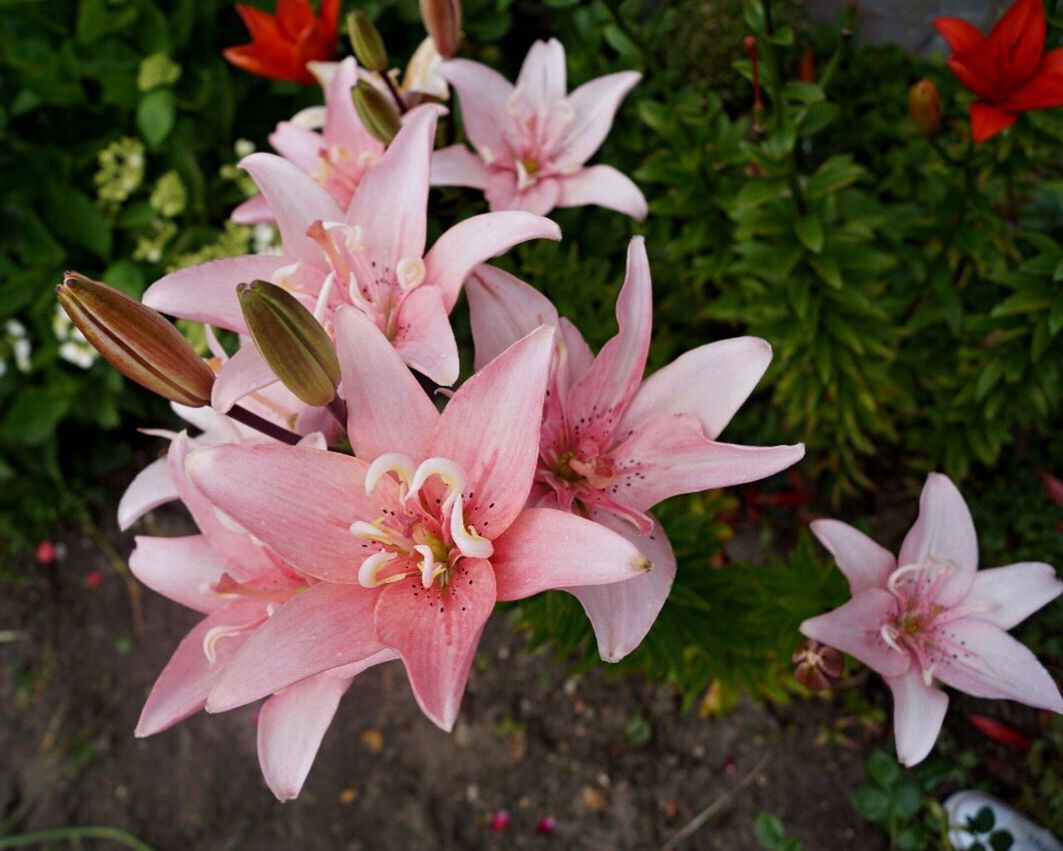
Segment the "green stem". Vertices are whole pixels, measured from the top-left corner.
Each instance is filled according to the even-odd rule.
[[[398,110],[399,115],[403,115],[407,110],[406,105],[392,78],[386,73],[382,72],[377,72],[379,77],[383,80],[395,103]]]
[[[277,425],[236,404],[228,412],[228,416],[249,427],[289,445],[296,445],[301,440],[301,436]]]
[[[152,847],[126,831],[111,827],[97,826],[84,826],[53,829],[0,838],[0,849],[16,848],[62,841],[77,842],[84,839],[97,839],[115,842],[137,851],[153,851]]]
[[[653,52],[637,32],[625,20],[615,0],[601,0],[603,6],[615,25],[635,46],[639,52],[644,66],[655,76],[659,76],[659,70]]]

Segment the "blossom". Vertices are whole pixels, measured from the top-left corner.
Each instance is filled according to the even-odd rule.
[[[952,51],[947,64],[960,82],[978,96],[970,110],[973,141],[982,142],[1011,126],[1021,112],[1063,105],[1063,47],[1045,53],[1046,21],[1043,0],[1016,0],[986,37],[969,22],[961,18],[947,17],[935,19],[935,26]]]
[[[352,103],[351,90],[358,81],[359,71],[355,58],[349,56],[337,65],[325,85],[325,103],[321,132],[308,128],[298,116],[289,121],[279,122],[269,138],[270,143],[279,154],[309,175],[326,190],[340,208],[346,209],[367,170],[381,158],[385,147],[363,127]],[[272,212],[265,195],[257,195],[237,207],[232,214],[233,221],[250,224],[273,221]]]
[[[453,727],[478,639],[496,600],[515,600],[562,584],[615,582],[651,571],[649,563],[627,540],[588,520],[548,508],[524,508],[535,470],[540,419],[552,346],[552,331],[541,328],[511,346],[459,388],[440,414],[376,326],[360,312],[347,306],[338,312],[338,342],[349,414],[348,433],[356,457],[288,446],[221,446],[196,452],[185,463],[190,477],[214,505],[295,571],[321,580],[286,603],[238,649],[208,697],[208,710],[224,710],[258,699],[328,669],[353,664],[388,650],[402,657],[416,700],[429,718],[446,731]]]
[[[545,214],[554,208],[597,204],[643,220],[647,212],[646,200],[632,180],[609,165],[584,165],[606,138],[621,100],[641,78],[638,72],[622,72],[596,78],[567,95],[565,50],[557,40],[535,42],[526,57],[515,87],[492,69],[472,61],[457,59],[443,63],[441,72],[455,89],[461,104],[465,131],[477,154],[458,144],[437,151],[432,162],[432,184],[465,186],[484,190],[492,210],[520,209]]]
[[[450,385],[459,375],[458,349],[448,319],[467,274],[480,262],[523,241],[540,237],[560,239],[560,231],[552,221],[523,212],[488,213],[463,220],[441,235],[430,250],[425,253],[429,164],[440,107],[427,104],[408,113],[404,126],[379,162],[363,177],[345,213],[323,187],[290,161],[264,152],[250,155],[240,163],[254,178],[274,213],[284,250],[277,256],[251,255],[219,260],[174,272],[149,287],[143,302],[163,312],[243,333],[246,329],[235,291],[237,283],[263,279],[284,287],[303,302],[331,334],[337,307],[353,304],[371,319],[409,365],[439,384]],[[224,412],[243,395],[276,380],[255,348],[247,345],[220,371],[215,388],[214,405]]]
[[[845,651],[883,676],[894,697],[894,727],[898,757],[907,766],[923,761],[934,745],[948,706],[947,694],[934,684],[935,680],[978,697],[1008,699],[1063,713],[1063,700],[1051,677],[1032,653],[1006,632],[1063,592],[1063,586],[1048,563],[1027,562],[979,571],[977,540],[971,514],[955,485],[943,474],[931,474],[923,488],[918,519],[906,536],[897,557],[854,528],[835,520],[814,520],[811,530],[830,552],[849,581],[852,599],[836,610],[803,622],[802,634]]]
[[[670,496],[758,480],[790,466],[804,456],[804,446],[748,447],[719,442],[717,438],[754,388],[771,360],[770,345],[750,336],[699,346],[643,381],[652,325],[651,279],[644,243],[640,236],[630,242],[626,276],[615,308],[619,331],[595,357],[580,334],[538,291],[501,270],[483,265],[466,284],[478,365],[531,327],[543,322],[558,327],[557,345],[541,424],[541,443],[531,504],[551,506],[586,516],[630,539],[654,563],[654,570],[634,580],[612,585],[568,589],[579,599],[593,625],[602,659],[615,662],[633,650],[649,631],[669,592],[677,565],[668,538],[648,509]]]
[[[340,0],[322,0],[320,19],[316,16],[308,0],[278,0],[274,15],[252,6],[237,4],[236,9],[252,37],[252,44],[227,48],[222,52],[229,62],[251,73],[264,77],[312,84],[316,80],[307,68],[307,62],[330,59],[335,55]]]

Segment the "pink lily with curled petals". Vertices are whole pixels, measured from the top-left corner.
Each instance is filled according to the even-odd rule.
[[[129,569],[147,587],[206,616],[182,641],[150,691],[135,732],[139,738],[153,735],[204,709],[208,695],[231,657],[286,601],[310,587],[315,582],[291,569],[246,534],[220,519],[213,507],[188,479],[183,463],[193,448],[226,443],[249,445],[271,441],[248,434],[244,427],[208,409],[180,409],[204,429],[197,439],[174,433],[167,457],[160,460],[164,473],[152,465],[146,485],[141,474],[123,498],[120,516],[125,526],[154,505],[180,498],[201,530],[199,534],[173,538],[138,536]],[[267,697],[258,720],[258,759],[268,786],[281,801],[297,797],[337,707],[357,672],[395,656],[386,652],[325,671]],[[324,445],[320,435],[306,437],[307,451],[323,451]]]
[[[804,621],[801,633],[848,653],[883,676],[894,698],[894,727],[898,759],[907,766],[918,764],[929,754],[941,730],[949,698],[935,681],[979,697],[1008,699],[1063,713],[1063,698],[1048,672],[1029,650],[1006,632],[1063,593],[1063,587],[1050,564],[1031,562],[978,571],[977,537],[968,507],[949,477],[936,473],[929,476],[921,494],[919,516],[905,538],[897,558],[861,532],[837,520],[815,520],[810,527],[848,579],[853,598],[835,611]]]
[[[282,156],[310,176],[325,189],[341,209],[346,209],[367,170],[380,159],[384,152],[384,145],[365,130],[354,108],[351,91],[358,81],[359,69],[354,57],[348,57],[337,65],[325,87],[324,122],[319,133],[295,119],[278,123],[269,137],[270,144]],[[274,218],[269,202],[264,195],[256,195],[237,207],[231,216],[234,221],[245,223],[273,222]]]
[[[621,72],[597,78],[567,94],[565,49],[555,38],[547,42],[538,41],[530,48],[515,86],[489,67],[460,58],[443,63],[440,71],[456,91],[461,105],[465,132],[477,154],[458,144],[437,151],[432,160],[432,184],[446,186],[464,186],[484,190],[491,210],[525,210],[544,215],[556,207],[571,207],[592,204],[616,210],[642,221],[648,210],[642,191],[625,175],[608,165],[585,165],[607,137],[620,103],[642,76],[636,72]]]
[[[330,668],[389,651],[401,656],[417,701],[428,718],[447,731],[454,723],[478,640],[496,600],[516,600],[556,586],[616,582],[651,571],[650,564],[628,540],[590,521],[552,508],[525,508],[536,467],[540,418],[553,344],[551,329],[538,329],[510,346],[458,389],[440,414],[376,326],[358,310],[343,308],[337,314],[338,339],[354,457],[283,446],[220,446],[192,454],[186,464],[189,474],[214,505],[297,571],[322,580],[287,603],[238,650],[209,694],[208,709],[224,710],[258,699]]]
[[[560,239],[559,228],[550,220],[522,212],[492,213],[466,219],[442,234],[429,251],[425,252],[429,164],[440,107],[425,105],[409,112],[405,124],[382,158],[362,179],[345,214],[322,186],[291,162],[271,154],[252,154],[240,163],[255,180],[272,209],[282,237],[282,256],[249,256],[218,260],[175,272],[152,285],[143,302],[163,312],[239,332],[246,331],[235,292],[237,283],[262,278],[287,288],[309,308],[331,333],[337,308],[351,304],[369,317],[410,366],[442,386],[454,383],[459,373],[458,350],[448,318],[467,275],[477,264],[521,242],[537,238]],[[246,346],[223,367],[215,386],[215,398],[231,403],[275,380],[254,346]]]
[[[629,582],[568,589],[579,599],[593,625],[602,659],[616,662],[637,647],[651,627],[669,593],[677,566],[669,541],[649,509],[670,496],[760,480],[792,465],[804,456],[804,446],[748,447],[719,442],[717,438],[753,389],[769,364],[772,349],[765,341],[747,337],[715,342],[690,351],[644,380],[652,323],[651,279],[644,243],[640,236],[630,241],[626,277],[615,309],[620,332],[595,357],[580,334],[538,290],[491,266],[482,266],[466,284],[478,365],[530,326],[544,323],[558,326],[558,336],[542,420],[541,443],[532,504],[552,506],[586,516],[630,539],[654,564],[653,572]]]

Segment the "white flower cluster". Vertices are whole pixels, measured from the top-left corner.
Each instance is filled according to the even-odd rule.
[[[28,373],[31,367],[31,361],[32,347],[25,328],[22,323],[14,319],[8,319],[4,326],[5,336],[0,351],[10,350],[14,358],[15,365],[19,372]],[[0,377],[7,372],[7,361],[0,358]]]
[[[83,334],[72,323],[61,307],[57,305],[52,324],[53,333],[60,342],[59,355],[62,359],[83,369],[89,369],[98,357],[97,352],[87,341]]]

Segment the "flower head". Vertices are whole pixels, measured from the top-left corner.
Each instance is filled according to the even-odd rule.
[[[477,151],[476,155],[460,144],[437,151],[432,162],[432,184],[466,186],[484,190],[492,210],[520,209],[545,215],[554,208],[594,204],[614,209],[641,220],[647,213],[645,197],[629,178],[608,165],[584,165],[605,140],[622,99],[641,77],[637,72],[616,73],[590,81],[569,94],[567,90],[564,47],[556,40],[536,42],[528,53],[515,86],[488,67],[468,60],[451,60],[442,65],[442,74],[456,90],[462,107],[466,135]]]
[[[507,273],[488,266],[479,268],[467,285],[478,365],[531,327],[545,322],[559,328],[541,425],[541,439],[532,502],[586,516],[630,539],[655,566],[644,576],[615,586],[573,589],[593,623],[602,657],[610,662],[622,658],[642,641],[667,597],[675,571],[675,559],[666,536],[649,510],[667,497],[758,480],[790,466],[803,456],[803,446],[748,447],[719,442],[716,438],[758,382],[770,360],[771,349],[764,341],[749,337],[722,341],[694,349],[644,380],[652,321],[650,269],[642,237],[635,237],[629,246],[627,272],[616,306],[619,331],[595,357],[580,334],[540,293]]]
[[[968,21],[953,17],[938,18],[934,24],[953,52],[947,63],[959,81],[978,96],[970,111],[972,135],[976,142],[985,141],[1013,124],[1020,112],[1063,105],[1063,47],[1045,53],[1046,21],[1043,0],[1016,0],[986,37]]]
[[[948,704],[948,695],[935,685],[935,680],[979,697],[1009,699],[1063,713],[1063,699],[1049,674],[1029,650],[1005,632],[1061,594],[1063,587],[1050,565],[1031,562],[978,571],[977,541],[971,516],[955,485],[945,476],[931,473],[921,495],[919,517],[904,540],[897,558],[854,528],[834,520],[814,521],[812,531],[832,554],[849,581],[853,598],[840,608],[802,623],[801,631],[806,636],[845,651],[881,674],[893,692],[895,711],[894,724],[898,755],[903,764],[914,765],[926,757],[938,736]]]
[[[237,4],[236,9],[252,37],[252,44],[228,48],[223,51],[225,58],[234,65],[259,76],[311,84],[315,82],[315,78],[307,68],[307,62],[331,59],[335,54],[338,28],[339,0],[322,0],[320,18],[315,15],[309,0],[278,0],[275,15],[252,6]]]

